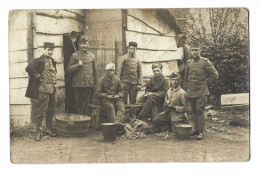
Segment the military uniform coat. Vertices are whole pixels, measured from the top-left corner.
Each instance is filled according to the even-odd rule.
[[[213,65],[208,59],[201,57],[197,60],[193,59],[188,61],[185,69],[184,82],[184,89],[185,89],[187,93],[187,97],[192,98],[198,97],[201,96],[209,95],[208,84],[218,79],[218,73]]]

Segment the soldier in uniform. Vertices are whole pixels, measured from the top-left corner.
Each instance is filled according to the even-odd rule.
[[[187,94],[188,101],[190,105],[191,109],[191,112],[193,120],[194,128],[192,132],[193,135],[197,135],[197,139],[200,140],[203,138],[203,133],[205,120],[204,115],[204,110],[207,103],[207,98],[209,94],[208,85],[210,83],[218,79],[218,74],[216,70],[212,64],[209,60],[200,56],[200,49],[198,44],[195,44],[190,47],[191,53],[193,59],[188,61],[185,69],[184,84],[184,89],[186,90]]]
[[[146,117],[150,114],[151,118],[153,119],[158,113],[157,106],[163,106],[164,102],[164,99],[168,90],[170,87],[169,81],[162,73],[163,66],[159,63],[156,63],[152,65],[152,67],[154,75],[148,82],[146,85],[145,97],[145,101],[142,109],[140,113],[139,112],[139,117],[142,118]]]
[[[160,127],[162,132],[162,128],[166,127],[167,131],[172,125],[172,133],[176,133],[175,125],[180,124],[185,124],[187,123],[187,119],[184,113],[186,112],[187,104],[186,93],[180,86],[180,75],[176,73],[173,72],[170,77],[171,84],[171,88],[168,90],[165,99],[165,101],[163,106],[165,110],[153,119],[153,122],[159,129]]]
[[[141,88],[142,84],[142,64],[141,60],[136,57],[137,43],[135,42],[129,42],[128,53],[125,55],[121,57],[121,61],[119,64],[117,71],[117,75],[121,80],[122,81],[125,93],[124,98],[124,103],[127,104],[128,94],[129,98],[130,104],[136,104],[136,99],[138,90]]]
[[[72,75],[72,87],[73,85],[77,113],[90,116],[91,114],[91,109],[89,105],[91,102],[94,91],[94,88],[97,82],[98,76],[98,72],[96,64],[96,60],[95,55],[88,51],[88,41],[85,37],[81,38],[79,46],[80,50],[72,54],[70,61],[67,67],[67,71],[71,73]]]
[[[107,115],[110,123],[117,123],[124,122],[125,106],[123,101],[124,91],[122,83],[119,78],[115,75],[115,64],[111,63],[110,63],[106,65],[106,71],[105,75],[101,77],[98,83],[96,91],[97,97],[101,98],[100,99],[101,104],[106,108]]]
[[[52,137],[56,136],[52,129],[52,123],[53,117],[56,111],[56,107],[57,99],[56,92],[57,84],[56,73],[57,73],[55,60],[52,58],[54,47],[54,43],[44,42],[44,53],[39,58],[35,58],[32,63],[27,66],[25,70],[30,76],[29,82],[25,96],[29,98],[36,99],[36,128],[37,130],[35,138],[36,142],[41,140],[42,127],[42,123],[45,113],[46,115],[46,133]]]

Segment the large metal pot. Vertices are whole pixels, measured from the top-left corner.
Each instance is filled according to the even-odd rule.
[[[179,124],[175,125],[176,132],[176,136],[180,139],[188,139],[190,137],[192,129],[192,126],[187,124]]]

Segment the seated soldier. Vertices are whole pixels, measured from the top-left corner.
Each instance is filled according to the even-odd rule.
[[[119,123],[124,121],[125,107],[123,100],[124,93],[124,89],[122,84],[120,80],[116,75],[115,77],[115,64],[111,63],[107,64],[105,69],[106,71],[105,75],[101,77],[99,81],[97,86],[96,93],[97,97],[100,98],[101,105],[104,106],[108,117],[109,122],[114,123]],[[117,114],[115,110],[115,108],[117,110]]]
[[[157,106],[162,106],[164,102],[164,100],[166,93],[170,86],[169,85],[169,80],[162,74],[162,70],[163,66],[161,64],[157,63],[152,65],[152,68],[154,75],[148,82],[146,85],[145,97],[145,101],[143,105],[143,107],[138,117],[141,118],[149,117],[147,116],[150,115],[150,117],[152,120],[154,116],[158,115]]]
[[[186,93],[180,86],[180,78],[179,74],[172,73],[171,77],[170,75],[171,86],[166,95],[164,105],[164,111],[155,117],[153,120],[154,125],[160,128],[161,130],[165,129],[169,130],[168,129],[172,124],[172,132],[174,133],[176,132],[175,127],[175,125],[180,124],[186,124],[187,120],[185,114],[184,114],[186,110],[187,104],[186,97]]]

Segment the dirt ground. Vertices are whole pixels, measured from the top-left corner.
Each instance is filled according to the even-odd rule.
[[[95,131],[91,130],[88,136],[84,137],[58,137],[52,138],[48,137],[39,142],[37,142],[27,137],[19,137],[11,138],[11,161],[14,163],[88,163],[97,162],[95,163],[114,162],[120,163],[127,162],[179,162],[230,161],[246,161],[250,159],[250,152],[249,135],[250,127],[234,126],[229,125],[230,117],[226,112],[218,112],[216,116],[214,114],[207,118],[205,128],[204,136],[203,140],[196,140],[194,136],[186,140],[180,140],[175,137],[165,139],[154,134],[147,135],[147,138],[141,139],[124,139],[119,136],[118,135],[115,142],[104,142],[102,131]],[[248,116],[248,112],[246,112],[241,116]],[[237,112],[233,112],[234,116],[237,116]]]

